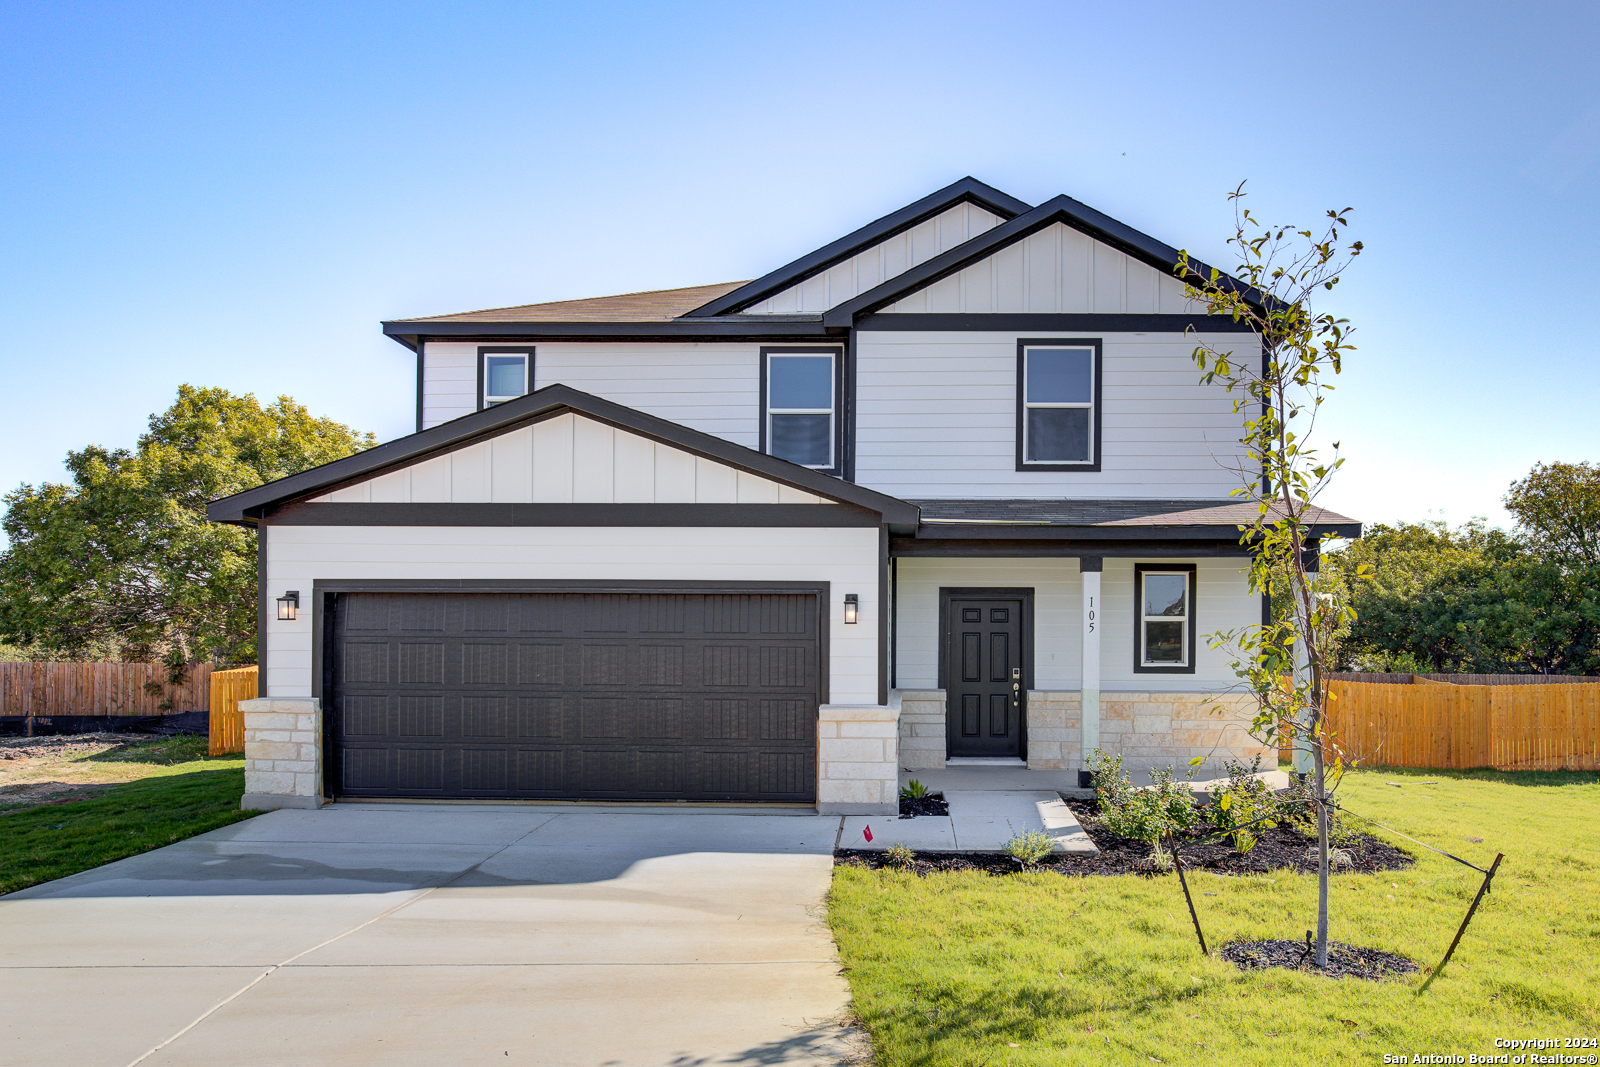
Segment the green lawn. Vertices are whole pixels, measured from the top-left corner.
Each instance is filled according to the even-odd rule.
[[[1495,1037],[1600,1037],[1600,774],[1433,772],[1376,768],[1349,775],[1341,791],[1347,807],[1485,866],[1498,850],[1507,854],[1494,886],[1444,975],[1419,996],[1422,975],[1380,983],[1328,979],[1277,969],[1245,974],[1218,957],[1201,958],[1176,878],[1005,876],[965,872],[928,876],[839,866],[834,873],[828,912],[854,996],[855,1011],[873,1036],[879,1065],[1221,1063],[1229,1066],[1382,1062],[1383,1053],[1493,1053]],[[1447,859],[1394,840],[1419,855],[1416,868],[1382,875],[1336,875],[1331,898],[1333,938],[1402,953],[1431,968],[1449,943],[1482,876]],[[1212,950],[1241,936],[1301,938],[1314,923],[1315,877],[1279,872],[1250,878],[1194,874],[1191,885]]]
[[[71,761],[54,776],[69,781],[114,781],[90,797],[0,813],[0,893],[7,893],[160,847],[256,814],[238,810],[243,788],[243,758],[238,756],[207,758],[203,738],[161,739]]]

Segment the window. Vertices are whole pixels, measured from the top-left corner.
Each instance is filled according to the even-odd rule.
[[[1191,564],[1137,564],[1135,568],[1135,671],[1145,673],[1193,673],[1195,648],[1194,593],[1195,587],[1195,566]]]
[[[1099,471],[1099,447],[1100,341],[1093,339],[1042,339],[1018,341],[1017,470],[1054,471]]]
[[[769,454],[804,466],[832,473],[838,470],[839,437],[838,402],[840,391],[840,352],[836,349],[771,348],[762,350],[762,406],[761,449]]]
[[[479,347],[478,354],[479,410],[521,397],[530,391],[534,349],[490,347]]]

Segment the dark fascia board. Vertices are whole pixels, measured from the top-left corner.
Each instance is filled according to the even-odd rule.
[[[308,503],[291,503],[269,513],[270,526],[448,526],[503,527],[779,527],[876,528],[882,524],[878,512],[844,504],[583,503]]]
[[[1113,540],[1081,540],[1063,541],[1036,539],[987,538],[983,539],[924,539],[895,536],[890,539],[890,557],[1005,558],[1177,558],[1246,557],[1249,550],[1237,543],[1170,539],[1143,541]]]
[[[927,541],[989,539],[1000,540],[1128,542],[1169,541],[1239,543],[1241,531],[1237,525],[1133,525],[1125,526],[1029,525],[1005,523],[941,523],[919,525],[915,537]],[[1320,524],[1307,527],[1307,538],[1337,537],[1343,539],[1356,539],[1361,537],[1361,523]]]
[[[986,331],[1028,333],[1064,332],[1099,333],[1184,333],[1191,330],[1201,333],[1254,332],[1250,323],[1223,316],[1168,314],[1076,313],[1060,314],[1030,313],[894,313],[890,314],[868,314],[854,324],[857,331],[946,332],[981,332]]]
[[[837,340],[840,330],[825,328],[819,315],[803,318],[751,316],[730,320],[623,322],[514,322],[442,321],[438,322],[386,321],[381,324],[385,335],[415,351],[420,336],[430,340],[559,341],[700,341],[704,340],[731,341],[813,340],[826,337]]]
[[[824,313],[823,322],[832,328],[852,326],[857,316],[870,313],[1033,234],[1043,228],[1059,221],[1170,275],[1180,261],[1181,252],[1063,194],[921,264]],[[1253,303],[1259,303],[1259,294],[1227,275],[1222,275],[1220,284],[1247,294]],[[1211,268],[1198,260],[1190,260],[1194,268],[1208,276]]]
[[[207,517],[212,521],[251,525],[264,513],[280,505],[384,473],[569,410],[604,423],[828,499],[865,508],[881,515],[884,523],[915,525],[921,512],[915,505],[785,461],[566,386],[556,383],[522,397],[395,440],[357,454],[210,503]]]
[[[887,239],[963,202],[972,203],[1008,220],[1030,211],[1030,205],[968,176],[733,291],[685,314],[684,318],[700,318],[730,314],[788,288],[849,258],[869,246]]]

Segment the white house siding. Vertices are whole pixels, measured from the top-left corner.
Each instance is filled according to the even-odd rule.
[[[268,526],[266,542],[266,587],[270,595],[296,588],[308,604],[315,580],[535,579],[629,581],[661,580],[741,582],[830,582],[830,702],[837,704],[877,704],[878,530],[874,528],[724,528],[300,526]],[[268,621],[265,694],[277,699],[311,695],[313,612],[303,609],[295,622]],[[859,624],[844,625],[842,606],[845,593],[858,594]]]
[[[963,203],[873,246],[794,286],[743,310],[747,314],[794,314],[821,313],[1000,224],[1003,219],[975,205]]]
[[[1215,692],[1233,688],[1239,681],[1229,665],[1232,655],[1225,649],[1211,650],[1207,636],[1261,622],[1261,598],[1248,590],[1248,563],[1240,558],[1165,559],[1167,558],[1105,558],[1102,579],[1103,621],[1101,652],[1101,692]],[[1134,563],[1195,563],[1197,588],[1195,600],[1196,670],[1194,674],[1151,674],[1134,672]]]
[[[866,330],[857,335],[857,482],[878,491],[909,499],[1051,497],[1224,499],[1239,483],[1241,417],[1222,388],[1200,386],[1191,351],[1202,338],[1226,350],[1252,343],[1236,334],[1207,335],[1103,333],[1101,472],[1016,472],[1016,345],[1019,337],[1052,336],[1050,332],[909,332]]]
[[[313,498],[318,503],[825,503],[822,498],[578,415],[568,413],[482,441],[426,461]]]
[[[1101,690],[1105,692],[1220,692],[1236,683],[1226,650],[1211,651],[1205,635],[1260,622],[1260,599],[1249,593],[1244,562],[1238,559],[1133,557],[1104,559],[1102,579]],[[938,688],[939,588],[1030,588],[1034,590],[1034,689],[1042,691],[1079,691],[1082,681],[1082,590],[1078,560],[1070,558],[957,558],[911,557],[898,559],[895,681],[900,690],[932,690]],[[1196,564],[1196,671],[1192,674],[1146,674],[1133,672],[1134,625],[1133,568],[1136,562]]]
[[[751,448],[757,447],[759,438],[759,343],[665,343],[557,342],[528,345],[535,349],[533,385],[537,388],[559,383]],[[428,342],[424,346],[423,429],[476,411],[478,342]]]
[[[1059,222],[884,308],[883,313],[1037,313],[1168,314],[1192,312],[1196,308],[1184,297],[1184,287],[1171,272],[1160,271]]]
[[[896,635],[896,684],[902,690],[930,690],[938,687],[939,629],[939,589],[949,587],[1033,588],[1034,592],[1034,688],[1046,690],[1079,689],[1081,676],[1081,589],[1077,559],[961,558],[908,557],[897,560]]]

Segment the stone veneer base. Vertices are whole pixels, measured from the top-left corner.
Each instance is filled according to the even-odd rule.
[[[825,815],[886,815],[898,813],[898,752],[897,721],[903,712],[899,693],[892,693],[888,705],[820,705],[818,712],[818,756],[817,811]]]
[[[266,794],[244,793],[241,802],[241,810],[252,811],[266,811],[284,809],[314,809],[323,806],[326,802],[323,798]]]

